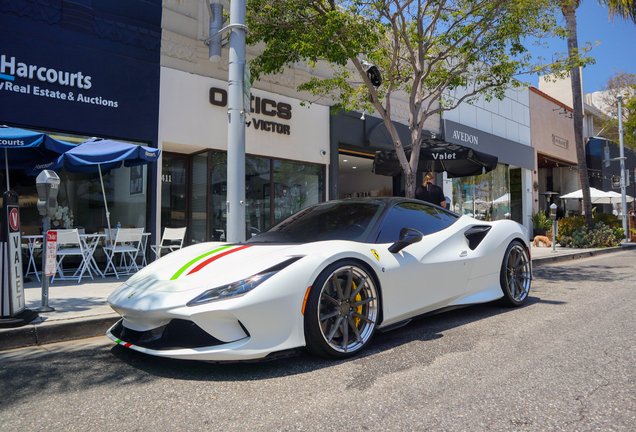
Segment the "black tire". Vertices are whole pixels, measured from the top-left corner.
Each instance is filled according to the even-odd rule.
[[[310,290],[305,309],[305,337],[308,350],[318,356],[334,358],[345,358],[353,356],[363,349],[371,339],[375,330],[379,312],[378,288],[374,277],[363,265],[353,260],[343,260],[328,266],[318,277]]]
[[[507,305],[515,307],[522,305],[526,300],[529,294],[532,277],[531,264],[528,251],[524,244],[518,240],[514,240],[510,244],[507,249],[503,259],[500,275],[500,283],[504,296],[502,301]]]

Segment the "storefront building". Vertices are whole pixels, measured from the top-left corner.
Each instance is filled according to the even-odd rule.
[[[226,224],[227,148],[227,82],[163,67],[161,73],[160,145],[162,149],[161,198],[161,226],[188,226],[187,240],[191,243],[225,239]],[[246,123],[246,238],[262,231],[303,208],[326,200],[326,165],[328,161],[329,107],[312,104],[311,108],[302,106],[299,100],[253,88],[251,114]]]
[[[159,125],[159,146],[162,150],[158,179],[160,186],[160,198],[157,204],[157,227],[187,227],[186,244],[225,239],[226,226],[227,160],[228,109],[227,105],[228,51],[224,49],[219,63],[210,63],[204,41],[209,35],[209,12],[204,3],[196,0],[163,1],[161,60],[161,87]],[[264,230],[303,208],[328,199],[329,133],[329,102],[301,105],[301,99],[311,100],[310,95],[297,93],[296,87],[318,72],[301,64],[284,69],[280,75],[263,77],[252,84],[250,113],[246,121],[246,160],[245,173],[246,195],[246,238]],[[247,47],[248,61],[257,54],[255,48]],[[228,3],[222,2],[227,12]]]
[[[402,194],[405,189],[403,175],[393,177],[378,175],[372,171],[375,153],[396,147],[382,119],[375,115],[357,112],[341,112],[331,116],[330,125],[330,146],[331,150],[330,175],[330,196],[336,198],[349,198],[375,196],[396,196]],[[394,123],[402,143],[406,147],[411,146],[411,138],[409,129],[404,118],[400,118],[398,114]],[[434,116],[426,126],[438,132],[439,116]],[[393,105],[398,107],[400,102],[395,100]],[[420,173],[417,181],[422,181]],[[404,110],[404,117],[408,118]]]
[[[47,133],[56,138],[78,144],[91,137],[107,138],[157,147],[159,96],[159,66],[161,35],[161,0],[97,1],[74,2],[59,0],[45,2],[33,1],[1,0],[0,8],[0,124]],[[143,228],[152,232],[156,217],[146,210],[156,207],[156,164],[137,169],[123,168],[110,171],[104,178],[112,223]],[[57,203],[73,212],[74,218],[72,226],[85,228],[87,232],[96,232],[106,227],[105,211],[98,174],[70,173],[63,169],[60,173],[61,185]],[[21,171],[11,170],[9,186],[20,194],[22,228],[34,235],[41,227],[41,218],[36,209],[35,177],[28,177]],[[6,187],[6,174],[0,170],[2,188]]]
[[[602,137],[591,137],[586,144],[586,162],[588,169],[588,173],[590,180],[590,186],[603,191],[613,191],[621,194],[620,183],[620,148],[619,143]],[[628,211],[634,211],[636,208],[636,155],[633,149],[625,148],[623,152],[625,157],[626,195],[632,198],[626,201]],[[618,215],[622,215],[622,199],[618,199],[610,204],[593,204],[593,208],[597,206],[597,212],[610,213]],[[607,155],[613,160],[606,166],[604,161]],[[634,225],[634,219],[632,218],[630,224]]]
[[[462,103],[459,108],[429,118],[423,129],[423,136],[436,134],[448,142],[462,145],[499,157],[499,166],[493,171],[480,176],[449,179],[444,174],[436,176],[436,183],[442,186],[449,202],[449,209],[459,214],[467,214],[483,220],[513,219],[531,228],[532,195],[531,190],[532,173],[535,168],[534,151],[530,145],[530,127],[528,90],[517,91],[509,90],[504,100],[487,102],[483,98],[473,105]],[[405,190],[402,176],[390,177],[378,176],[372,172],[373,158],[378,151],[394,148],[394,144],[382,120],[364,113],[350,112],[331,116],[331,176],[334,180],[329,193],[340,198],[366,196],[399,195]],[[398,99],[392,103],[397,108],[394,123],[404,146],[412,144],[407,122],[408,116],[407,105]],[[416,181],[421,182],[421,173]],[[450,97],[457,97],[454,92]]]
[[[450,209],[459,214],[466,214],[485,220],[513,219],[531,230],[532,192],[532,174],[535,168],[534,150],[531,146],[529,95],[527,89],[518,90],[508,89],[503,100],[494,99],[488,102],[483,96],[472,104],[462,103],[457,109],[443,113],[443,138],[449,142],[466,146],[498,157],[498,167],[491,172],[478,176],[444,180],[444,191],[451,200]],[[449,97],[459,97],[458,93],[451,93]]]
[[[579,176],[574,134],[572,108],[560,101],[534,87],[530,87],[530,112],[532,132],[532,145],[536,151],[536,163],[537,169],[533,174],[533,212],[549,211],[549,206],[555,202],[559,208],[559,215],[573,214],[580,211],[578,200],[562,200],[557,197],[579,190]]]

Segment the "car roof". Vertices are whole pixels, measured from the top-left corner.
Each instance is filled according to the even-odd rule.
[[[458,215],[449,210],[437,205],[427,202],[419,200],[396,196],[380,196],[376,197],[364,197],[350,198],[331,200],[320,203],[317,205],[324,204],[331,204],[341,202],[361,202],[359,203],[368,202],[382,202],[388,204],[387,208],[395,204],[403,202],[411,202],[421,204],[425,204],[439,209],[445,212],[453,214],[458,217],[461,215]]]

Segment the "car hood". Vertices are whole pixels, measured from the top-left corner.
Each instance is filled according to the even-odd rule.
[[[257,274],[290,258],[303,256],[304,251],[302,245],[267,245],[233,244],[214,242],[209,242],[186,247],[171,253],[147,266],[129,279],[125,284],[153,291],[166,291],[177,292],[195,289],[201,286],[220,285],[233,282]]]

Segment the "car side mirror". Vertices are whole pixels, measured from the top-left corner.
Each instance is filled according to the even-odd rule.
[[[393,254],[397,253],[406,247],[410,245],[418,242],[422,240],[423,234],[417,230],[412,228],[404,227],[400,232],[400,236],[399,240],[391,245],[388,250]]]

